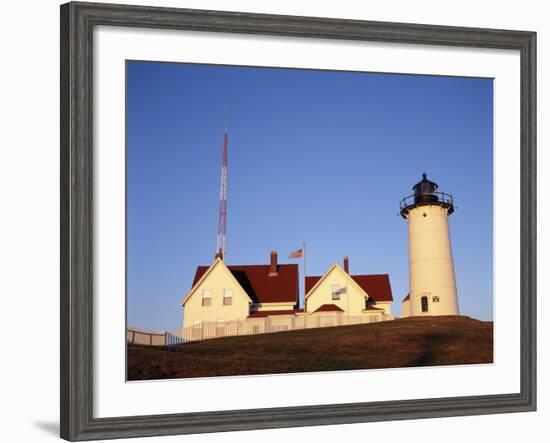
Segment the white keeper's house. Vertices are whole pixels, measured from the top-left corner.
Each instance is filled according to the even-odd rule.
[[[255,328],[253,321],[246,322],[252,327],[251,333],[264,332],[262,329],[268,317],[271,331],[290,329],[299,321],[304,322],[309,318],[322,317],[316,321],[327,319],[327,324],[344,324],[337,319],[343,316],[368,321],[367,317],[388,318],[391,314],[392,292],[388,274],[368,275],[353,275],[349,273],[349,259],[345,258],[343,268],[335,263],[322,276],[305,276],[305,306],[299,309],[299,273],[297,264],[278,264],[277,252],[271,252],[270,264],[256,265],[226,265],[219,256],[211,265],[197,267],[192,287],[183,300],[182,305],[184,312],[184,328],[199,327],[205,323],[218,323],[221,327],[229,322],[240,320],[262,319]]]

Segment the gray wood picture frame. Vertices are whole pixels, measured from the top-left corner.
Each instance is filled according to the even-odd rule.
[[[318,18],[87,3],[69,3],[61,6],[61,109],[60,120],[61,142],[61,343],[61,437],[70,441],[304,426],[527,411],[536,410],[536,33],[531,32]],[[521,389],[520,393],[479,396],[326,405],[144,416],[97,418],[93,416],[93,188],[92,98],[93,30],[97,25],[291,36],[469,47],[512,49],[519,51],[521,59],[521,217],[521,294]]]

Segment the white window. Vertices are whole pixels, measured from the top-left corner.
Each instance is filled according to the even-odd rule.
[[[232,289],[224,289],[223,298],[223,305],[232,305],[232,298],[233,294]]]
[[[332,285],[332,300],[340,300],[340,285],[336,284],[337,285]]]
[[[203,289],[202,294],[202,306],[211,306],[212,302],[212,290],[210,289]]]

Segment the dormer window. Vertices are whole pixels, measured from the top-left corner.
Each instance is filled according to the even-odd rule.
[[[212,302],[212,290],[210,289],[203,289],[202,294],[202,306],[211,306]]]
[[[232,305],[232,301],[233,293],[232,289],[224,289],[223,298],[223,305],[226,306]]]

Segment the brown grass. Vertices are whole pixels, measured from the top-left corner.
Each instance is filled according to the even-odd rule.
[[[135,345],[128,345],[128,380],[137,380],[284,373],[445,365],[493,363],[493,323],[460,316],[444,317],[418,317],[371,324],[322,328],[247,336],[229,337],[162,347]]]

